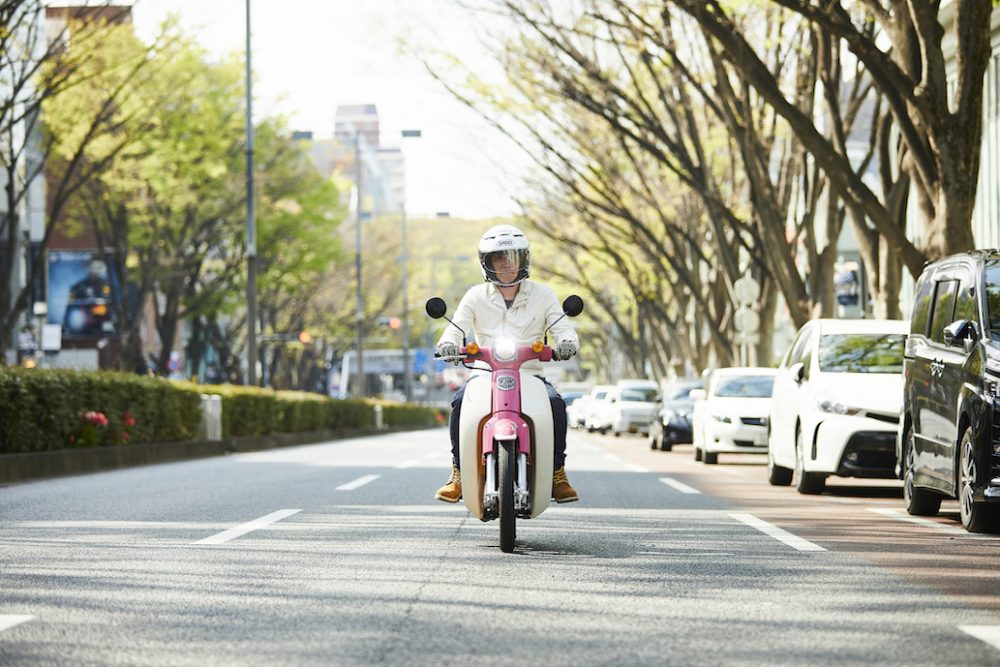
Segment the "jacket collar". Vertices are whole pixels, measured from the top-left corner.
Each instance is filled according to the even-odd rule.
[[[520,286],[514,300],[512,307],[527,299],[534,289],[534,285],[531,281],[526,279],[520,283]],[[487,283],[489,297],[492,303],[506,309],[506,304],[498,286],[494,282]]]

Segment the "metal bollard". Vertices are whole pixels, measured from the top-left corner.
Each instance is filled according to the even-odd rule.
[[[376,404],[374,407],[374,414],[375,426],[376,430],[384,430],[383,415],[383,406]]]
[[[205,440],[214,441],[222,440],[222,400],[221,396],[215,395],[201,394],[202,426],[202,436]]]

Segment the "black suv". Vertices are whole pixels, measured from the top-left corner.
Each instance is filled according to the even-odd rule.
[[[897,448],[898,473],[904,481],[904,501],[909,514],[932,515],[938,512],[942,497],[959,498],[962,525],[971,532],[988,532],[1000,529],[1000,405],[996,396],[1000,375],[1000,250],[972,251],[927,264],[918,281],[904,357],[904,411]]]

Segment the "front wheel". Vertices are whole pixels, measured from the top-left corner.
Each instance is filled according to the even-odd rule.
[[[797,429],[796,438],[796,466],[794,472],[795,484],[797,491],[801,494],[814,495],[821,494],[825,487],[825,476],[819,473],[814,473],[805,471],[804,457],[805,457],[804,445],[801,430]]]
[[[905,508],[909,515],[932,516],[938,514],[942,500],[942,496],[932,491],[918,487],[914,483],[914,475],[915,459],[913,426],[909,426],[904,435],[903,444],[905,448],[903,459],[904,464],[903,477],[903,495]]]
[[[514,550],[516,523],[514,504],[514,481],[516,477],[515,466],[515,445],[512,441],[501,442],[501,455],[498,462],[498,479],[500,508],[499,512],[500,532],[500,544],[502,552],[509,553]]]
[[[768,481],[771,486],[789,486],[793,478],[793,470],[777,465],[774,461],[770,448],[767,457],[767,461]]]
[[[974,432],[970,426],[963,435],[960,446],[959,477],[959,492],[960,516],[963,526],[971,533],[993,532],[997,530],[998,516],[997,507],[983,502],[977,502],[974,497],[974,488],[981,483],[980,478],[983,472],[982,459],[978,457],[974,442]]]

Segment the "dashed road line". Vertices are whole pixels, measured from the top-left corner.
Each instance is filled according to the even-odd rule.
[[[609,452],[605,452],[604,457],[614,462],[618,462],[621,463],[622,459],[616,455]]]
[[[662,477],[658,480],[667,485],[684,494],[700,494],[700,491],[683,483],[668,477]]]
[[[868,508],[868,511],[898,520],[932,528],[949,534],[972,538],[977,538],[982,539],[982,537],[970,533],[963,529],[939,523],[930,519],[906,514],[902,510],[887,508]]]
[[[961,625],[957,627],[962,631],[1000,650],[1000,626],[974,625]]]
[[[647,473],[651,472],[649,469],[640,465],[632,463],[626,463],[624,467],[634,472],[641,473]]]
[[[0,615],[0,632],[9,629],[26,622],[34,619],[34,615]]]
[[[374,481],[381,476],[377,474],[369,474],[371,475],[366,475],[351,482],[344,484],[335,488],[340,491],[347,491],[354,490],[369,483]]]
[[[405,469],[413,467],[418,465],[419,461],[415,460],[410,460],[400,464],[394,467],[397,469]]]
[[[431,459],[444,458],[444,453],[440,452],[432,451],[425,454],[424,459]]]
[[[814,543],[808,541],[763,520],[751,514],[729,514],[729,516],[799,551],[826,551],[826,549]]]
[[[234,527],[193,543],[197,545],[215,545],[222,544],[236,538],[274,523],[302,511],[299,509],[286,509],[277,511],[249,522]]]

